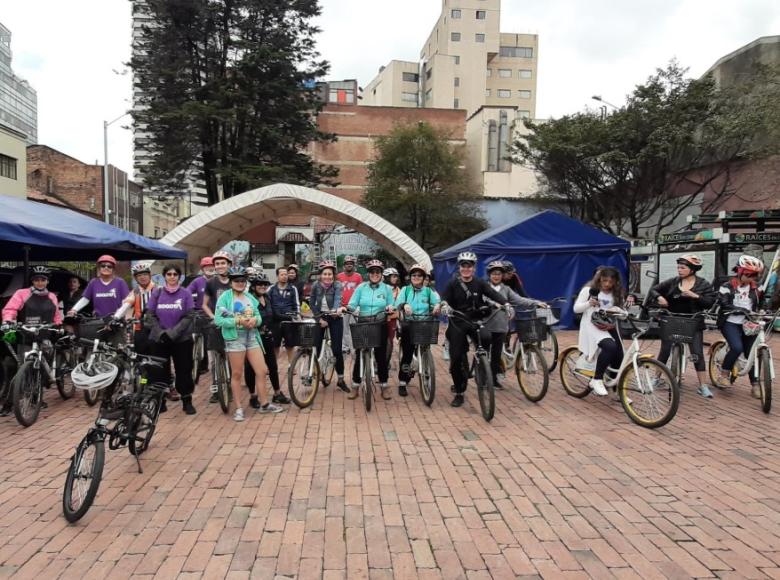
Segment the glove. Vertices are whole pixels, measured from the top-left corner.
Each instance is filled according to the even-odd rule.
[[[172,338],[168,335],[167,331],[163,331],[160,335],[160,339],[159,337],[160,342],[164,344],[168,344],[172,342]]]

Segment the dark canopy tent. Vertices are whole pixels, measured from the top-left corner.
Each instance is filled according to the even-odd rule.
[[[551,210],[546,210],[516,222],[485,231],[434,255],[434,274],[438,290],[442,291],[457,269],[456,258],[461,251],[472,251],[478,255],[477,276],[485,276],[485,268],[491,260],[509,260],[515,265],[529,296],[542,300],[549,300],[556,297],[567,297],[568,303],[562,311],[561,326],[568,328],[574,327],[574,318],[571,309],[572,298],[591,277],[598,266],[605,265],[616,267],[622,274],[623,280],[627,280],[630,243]]]
[[[55,207],[15,197],[0,195],[0,260],[7,261],[35,260],[40,261],[77,261],[97,259],[101,254],[110,254],[119,260],[131,260],[161,258],[186,259],[187,252],[88,217],[72,210]]]

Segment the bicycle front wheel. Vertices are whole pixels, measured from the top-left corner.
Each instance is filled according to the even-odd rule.
[[[35,368],[33,361],[25,361],[19,369],[12,382],[13,409],[17,420],[23,427],[28,427],[35,423],[39,415],[42,404],[43,391],[41,370]]]
[[[320,369],[318,361],[313,359],[313,350],[308,348],[297,350],[287,371],[288,387],[289,394],[294,403],[300,408],[306,408],[312,405],[318,391],[320,379]]]
[[[430,347],[423,347],[420,354],[421,358],[421,366],[422,370],[419,378],[422,397],[425,404],[430,407],[435,399],[435,369],[434,362]]]
[[[486,355],[476,355],[475,379],[482,416],[487,422],[491,421],[494,416],[495,410],[495,397],[494,388],[490,366]]]
[[[160,411],[162,396],[153,395],[145,398],[142,404],[142,411],[138,413],[128,430],[130,435],[128,442],[128,448],[130,453],[135,456],[139,455],[148,449],[150,443],[155,431]]]
[[[564,390],[571,396],[577,398],[585,398],[591,391],[589,384],[594,372],[586,369],[578,369],[577,365],[582,354],[576,345],[564,349],[560,356],[560,366],[559,373]]]
[[[549,377],[548,364],[538,346],[534,345],[524,345],[523,352],[519,354],[515,362],[515,373],[521,390],[527,399],[536,403],[543,399],[548,389],[549,383]]]
[[[200,362],[204,355],[204,340],[202,335],[198,335],[193,342],[193,352],[192,350],[193,365],[191,374],[193,382],[193,384],[197,384],[200,374]]]
[[[620,377],[618,389],[621,402],[626,413],[632,421],[643,427],[650,428],[657,428],[665,425],[674,418],[679,406],[679,387],[668,368],[657,360],[648,358],[643,358],[636,361],[636,371],[633,364],[627,366]]]
[[[229,410],[230,394],[230,372],[228,362],[224,353],[215,352],[214,357],[214,375],[217,398],[223,413],[227,414]]]
[[[669,369],[678,386],[682,384],[682,371],[684,351],[681,345],[677,343],[674,343],[671,349]]]
[[[728,344],[723,340],[718,340],[711,345],[708,363],[708,370],[711,382],[716,386],[722,386],[723,382],[721,378],[721,370],[724,358],[728,351]]]
[[[772,374],[770,353],[768,348],[762,348],[759,354],[759,383],[762,409],[764,413],[769,413],[771,409],[772,399]]]
[[[68,522],[74,523],[84,516],[91,506],[95,498],[101,481],[105,458],[105,448],[103,439],[92,438],[88,435],[79,445],[69,467],[63,492],[63,514]]]
[[[372,407],[373,397],[373,382],[372,359],[373,354],[371,349],[364,349],[361,354],[362,362],[362,380],[363,386],[362,391],[364,402],[366,412],[370,412]]]
[[[551,326],[548,330],[548,336],[546,340],[541,342],[539,345],[540,350],[543,357],[546,362],[549,373],[553,372],[557,365],[559,353],[559,347],[556,335]]]
[[[324,387],[329,386],[335,373],[335,357],[331,349],[330,343],[327,343],[324,347],[324,349],[319,359],[319,365],[321,377],[321,381]]]

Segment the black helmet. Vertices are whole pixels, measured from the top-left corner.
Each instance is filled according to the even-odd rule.
[[[30,278],[32,279],[38,277],[43,277],[49,280],[51,275],[51,270],[46,266],[42,265],[38,265],[32,267],[30,271]]]
[[[231,280],[241,278],[248,279],[248,273],[246,269],[242,266],[237,266],[235,267],[231,267],[228,272],[228,278]]]
[[[258,285],[265,284],[270,285],[270,281],[264,271],[258,271],[250,280],[250,282],[253,286]]]
[[[615,326],[614,320],[607,314],[601,311],[594,311],[591,317],[591,321],[594,326],[600,330],[609,331],[613,330]]]
[[[503,264],[505,269],[505,273],[515,273],[515,268],[512,262],[504,259]]]

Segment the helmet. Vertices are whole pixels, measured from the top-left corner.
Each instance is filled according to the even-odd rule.
[[[116,266],[117,262],[115,258],[113,256],[109,255],[103,255],[98,258],[96,262],[97,264],[104,263],[110,263],[115,266]]]
[[[255,274],[250,280],[252,285],[262,284],[266,284],[270,285],[270,281],[267,276],[262,270],[258,270]]]
[[[287,266],[288,271],[289,270],[295,270],[297,273],[300,269],[299,266],[297,264],[293,263]]]
[[[511,261],[505,260],[503,263],[505,270],[506,273],[515,273],[515,267],[513,263]]]
[[[410,276],[414,271],[418,271],[421,272],[424,276],[428,274],[427,270],[421,265],[421,264],[417,263],[410,267],[409,272]]]
[[[242,266],[237,266],[235,267],[231,267],[228,272],[228,278],[231,280],[239,278],[243,278],[248,279],[249,275],[247,269]]]
[[[117,376],[118,372],[118,367],[111,363],[99,360],[90,365],[85,362],[77,365],[71,372],[71,379],[75,388],[87,391],[96,391],[104,388],[113,383]]]
[[[319,263],[318,267],[318,271],[321,272],[325,269],[329,268],[332,269],[334,274],[335,274],[336,270],[336,266],[334,262],[330,260],[324,260]]]
[[[133,276],[140,274],[145,274],[143,273],[150,274],[151,272],[150,265],[146,262],[142,262],[134,265],[131,269]]]
[[[384,265],[382,261],[377,259],[372,259],[367,262],[365,266],[367,270],[377,269],[382,270],[384,270]]]
[[[759,259],[749,255],[743,255],[739,257],[737,265],[737,271],[739,274],[748,273],[755,273],[760,274],[764,269],[764,263]]]
[[[691,271],[696,272],[702,269],[702,262],[701,258],[696,255],[692,254],[687,254],[678,258],[676,261],[677,264],[681,264],[687,266]]]
[[[489,263],[486,270],[488,274],[494,270],[500,270],[505,273],[506,269],[505,262],[496,260]]]
[[[222,259],[227,260],[232,265],[233,261],[231,254],[225,251],[221,250],[216,252],[212,255],[212,260],[215,261],[218,259]]]
[[[250,279],[255,277],[257,273],[257,269],[253,266],[249,266],[245,268],[247,275]]]
[[[609,331],[615,329],[615,324],[611,317],[607,314],[601,311],[594,311],[591,317],[591,321],[594,326],[600,330]]]
[[[476,254],[470,251],[466,251],[458,254],[457,261],[458,265],[464,262],[470,262],[476,265],[477,259]]]
[[[392,268],[386,268],[383,272],[383,277],[388,277],[392,275],[399,275],[397,269],[390,267]]]
[[[208,267],[213,267],[214,263],[213,262],[213,258],[209,256],[205,257],[203,257],[200,262],[200,266],[201,268]]]
[[[44,277],[49,280],[51,274],[51,270],[46,266],[42,265],[32,266],[30,275],[31,279],[37,277]]]
[[[351,255],[347,255],[344,259],[344,264],[349,263],[355,264],[357,261],[356,257],[355,257]]]

